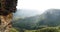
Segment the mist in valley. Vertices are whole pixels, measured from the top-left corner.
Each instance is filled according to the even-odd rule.
[[[19,31],[20,32],[34,32],[32,31],[37,32],[60,32],[60,7],[59,2],[60,4],[59,0],[18,0],[18,4],[16,13],[14,13],[13,17],[14,15],[12,22],[13,27],[17,28]]]

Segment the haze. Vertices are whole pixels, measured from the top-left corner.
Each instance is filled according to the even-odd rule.
[[[60,9],[60,0],[18,0],[18,4],[17,8],[20,9],[29,9],[37,11],[37,13],[41,14],[42,13],[48,9],[52,8],[59,9]]]

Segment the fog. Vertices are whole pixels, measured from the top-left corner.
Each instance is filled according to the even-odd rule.
[[[47,10],[48,9],[52,9],[50,8],[55,9],[53,8],[57,9],[60,9],[60,3],[59,5],[60,1],[60,0],[18,0],[17,10],[18,9],[28,9],[33,11],[34,10],[37,12],[35,13],[41,14]]]

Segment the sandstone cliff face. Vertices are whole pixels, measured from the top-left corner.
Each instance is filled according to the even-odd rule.
[[[12,24],[11,26],[11,21],[13,17],[13,14],[11,13],[6,16],[0,15],[1,22],[0,25],[0,31],[3,32],[9,32],[10,28],[11,30]]]
[[[13,14],[16,10],[17,2],[17,0],[0,0],[0,32],[9,32],[11,27],[12,27],[11,23],[12,17],[13,19]]]

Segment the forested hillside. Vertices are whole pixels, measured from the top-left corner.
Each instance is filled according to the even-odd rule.
[[[32,16],[33,17],[19,18],[19,17],[18,18],[16,17],[16,18],[14,18],[13,22],[12,22],[13,24],[12,25],[13,25],[13,27],[16,27],[21,29],[36,30],[36,29],[46,28],[46,27],[56,27],[56,26],[60,26],[60,9],[48,9],[47,11],[40,15]],[[17,18],[17,19],[16,19]]]

